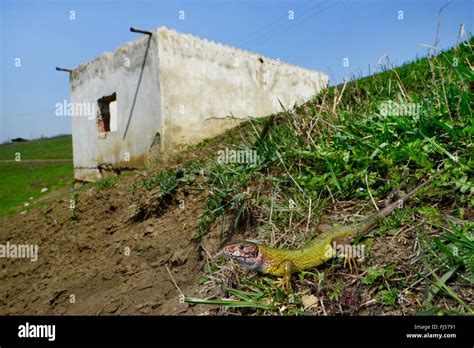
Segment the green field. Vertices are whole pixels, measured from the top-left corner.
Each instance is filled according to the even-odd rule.
[[[26,208],[24,204],[29,203],[28,207],[31,207],[41,197],[52,191],[73,183],[73,166],[72,162],[50,162],[47,160],[68,159],[72,159],[72,146],[71,135],[65,136],[42,139],[23,143],[5,144],[0,145],[0,216],[11,214]],[[21,153],[21,161],[17,162],[9,162],[15,159],[15,153]],[[40,193],[43,188],[49,189],[46,193]],[[42,160],[37,162],[29,162],[29,160]]]
[[[36,140],[27,142],[2,144],[0,146],[0,160],[15,160],[15,154],[20,152],[22,160],[53,159],[72,159],[72,139],[71,135],[64,135],[66,136],[61,136]]]

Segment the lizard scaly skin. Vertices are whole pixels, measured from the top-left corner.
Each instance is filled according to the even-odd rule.
[[[249,269],[276,276],[284,276],[283,283],[288,284],[293,273],[311,269],[319,265],[332,258],[334,253],[333,241],[340,238],[346,238],[353,237],[357,235],[363,236],[376,226],[378,225],[379,221],[392,213],[395,209],[399,208],[422,188],[426,186],[438,176],[448,169],[445,169],[432,176],[413,190],[397,201],[389,205],[383,209],[367,218],[361,222],[346,226],[331,228],[327,231],[323,232],[305,246],[298,249],[289,250],[273,248],[260,243],[256,243],[249,241],[233,241],[227,244],[223,248],[223,252]]]

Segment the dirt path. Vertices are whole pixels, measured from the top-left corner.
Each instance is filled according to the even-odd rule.
[[[31,210],[25,214],[0,218],[0,244],[36,244],[39,248],[38,262],[32,262],[27,259],[12,259],[0,258],[0,314],[75,314],[96,315],[121,314],[199,314],[208,308],[194,307],[178,302],[179,294],[172,278],[186,296],[204,297],[209,294],[198,293],[198,278],[206,257],[191,238],[198,226],[197,218],[201,213],[205,192],[191,193],[171,198],[162,210],[142,221],[132,222],[128,219],[137,201],[153,200],[152,192],[142,192],[143,196],[130,194],[130,183],[135,177],[129,177],[118,183],[116,188],[99,190],[94,188],[81,192],[74,217],[69,206],[69,197],[63,197],[46,207]],[[185,201],[185,209],[180,207],[180,200]]]

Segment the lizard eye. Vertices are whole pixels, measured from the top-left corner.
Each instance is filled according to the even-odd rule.
[[[254,257],[258,257],[259,251],[258,247],[257,249],[256,247],[253,251],[253,255]]]

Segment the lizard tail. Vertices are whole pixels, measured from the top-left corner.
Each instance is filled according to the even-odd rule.
[[[440,171],[426,180],[404,196],[397,201],[389,205],[376,214],[378,218],[384,218],[391,214],[394,210],[398,208],[402,208],[405,202],[406,202],[410,199],[420,190],[432,182],[438,177],[442,174],[454,167],[449,167]]]

